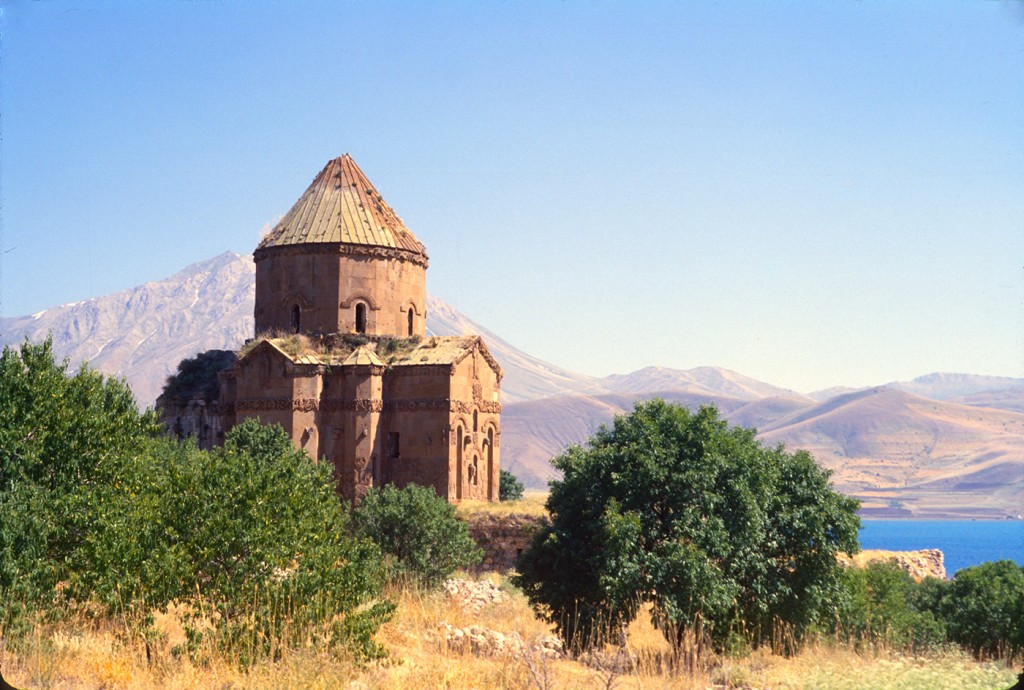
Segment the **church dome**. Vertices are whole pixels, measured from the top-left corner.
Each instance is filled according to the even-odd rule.
[[[388,248],[411,253],[425,262],[427,258],[425,247],[412,233],[369,181],[348,153],[328,162],[303,194],[270,233],[266,235],[257,247],[257,254],[270,248],[307,244],[343,244]]]

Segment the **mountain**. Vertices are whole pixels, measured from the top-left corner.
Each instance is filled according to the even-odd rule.
[[[130,383],[138,401],[144,405],[152,405],[168,375],[174,372],[179,361],[209,349],[237,349],[253,333],[253,309],[254,265],[252,259],[228,252],[211,259],[196,263],[165,279],[101,297],[54,307],[29,316],[0,319],[0,345],[17,344],[24,340],[41,341],[52,332],[54,349],[58,356],[68,358],[74,367],[87,360],[92,367],[108,375],[124,375]]]
[[[908,382],[893,382],[885,386],[917,395],[938,400],[960,400],[971,396],[988,395],[996,392],[1015,391],[1018,396],[1024,396],[1024,379],[1015,378],[949,373],[932,373],[914,379]]]
[[[106,375],[123,375],[128,379],[140,404],[152,405],[179,361],[210,349],[238,349],[254,332],[255,265],[251,257],[227,252],[212,259],[198,262],[167,278],[110,295],[51,308],[30,316],[0,319],[0,345],[17,344],[26,337],[39,342],[52,332],[55,352],[76,366],[85,361]],[[431,294],[427,297],[427,332],[436,335],[482,334],[506,373],[501,386],[505,403],[571,393],[604,391],[597,379],[560,368],[523,353]]]
[[[570,445],[582,443],[603,424],[610,424],[616,415],[629,412],[637,399],[658,397],[696,409],[702,404],[715,404],[721,412],[742,408],[746,402],[733,397],[675,390],[661,390],[642,393],[559,396],[504,405],[502,411],[502,465],[518,476],[530,488],[542,488],[555,474],[549,460]]]
[[[989,409],[926,398],[887,386],[837,396],[829,401],[795,411],[762,427],[759,439],[770,444],[781,442],[792,448],[805,449],[834,474],[833,481],[842,490],[880,508],[895,504],[917,516],[955,514],[969,505],[971,515],[1004,516],[1007,512],[1018,513],[1024,504],[1024,414],[1011,410]]]
[[[481,334],[503,369],[502,463],[531,487],[543,487],[555,473],[548,460],[571,444],[584,442],[600,425],[631,409],[636,398],[660,397],[692,407],[713,402],[729,422],[759,429],[762,441],[806,449],[833,472],[837,487],[864,500],[868,514],[930,516],[997,516],[1021,512],[1024,505],[1024,379],[936,373],[875,388],[835,388],[805,396],[725,369],[707,366],[685,371],[653,366],[628,374],[598,378],[576,373],[530,356],[434,296],[428,295],[427,333],[439,335]],[[26,337],[36,342],[53,333],[55,351],[74,365],[85,361],[106,374],[126,376],[141,403],[151,405],[179,360],[209,349],[235,349],[253,334],[254,269],[251,257],[228,253],[192,265],[165,279],[106,296],[48,309],[30,316],[0,319],[0,344],[17,344]]]
[[[501,384],[503,402],[507,403],[582,392],[597,392],[605,390],[599,379],[563,369],[522,352],[491,331],[471,320],[437,297],[427,294],[427,334],[432,335],[452,335],[475,334],[484,336],[488,348],[500,364],[504,374]]]
[[[932,399],[963,403],[969,405],[1007,409],[1024,412],[1024,378],[1001,377],[955,373],[945,373],[935,372],[907,381],[898,381],[885,384],[886,388],[899,390]],[[839,395],[866,390],[865,388],[834,387],[811,393],[806,396],[822,403]]]
[[[685,371],[652,366],[624,375],[612,375],[600,380],[611,392],[628,393],[642,392],[654,390],[682,390],[710,395],[727,395],[741,399],[754,399],[773,396],[794,397],[804,397],[793,391],[774,386],[726,369],[705,366]]]

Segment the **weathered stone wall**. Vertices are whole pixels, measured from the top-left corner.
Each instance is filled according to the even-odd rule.
[[[852,557],[841,555],[839,559],[843,565],[852,565],[863,567],[873,562],[888,561],[893,563],[910,574],[915,580],[919,581],[926,577],[933,577],[946,580],[947,575],[944,563],[944,553],[936,548],[915,551],[907,551],[865,550]]]
[[[223,443],[224,435],[218,402],[198,399],[159,400],[157,406],[163,425],[169,434],[180,439],[194,437],[199,447],[208,450]]]
[[[485,554],[477,570],[481,572],[505,572],[515,568],[517,558],[527,547],[542,518],[538,516],[520,513],[505,515],[484,514],[467,516],[462,518],[467,522],[471,536]],[[935,549],[903,552],[871,550],[861,552],[852,558],[844,554],[839,556],[840,564],[861,567],[876,561],[891,561],[919,581],[925,577],[947,578],[943,551]]]
[[[484,556],[477,570],[481,572],[504,572],[514,569],[518,557],[527,547],[542,518],[535,515],[523,514],[495,515],[487,514],[484,515],[471,515],[464,518],[468,524],[470,533],[475,542],[484,552]]]

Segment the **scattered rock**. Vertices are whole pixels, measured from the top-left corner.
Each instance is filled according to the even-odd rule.
[[[442,622],[439,627],[443,642],[450,648],[457,651],[468,651],[478,656],[498,657],[503,656],[521,656],[527,652],[550,658],[556,658],[563,654],[561,641],[556,637],[551,635],[540,638],[535,644],[527,646],[518,632],[504,633],[481,626],[475,625],[464,628],[457,628],[446,622]]]
[[[447,579],[443,586],[450,598],[460,603],[463,608],[477,613],[487,606],[502,602],[506,597],[504,593],[491,582],[484,580],[477,582],[459,579]]]

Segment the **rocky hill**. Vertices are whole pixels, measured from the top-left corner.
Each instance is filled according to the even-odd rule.
[[[629,374],[595,378],[558,367],[524,353],[435,296],[428,296],[427,332],[439,335],[482,334],[504,370],[502,463],[532,487],[543,487],[553,472],[548,460],[571,443],[581,443],[601,424],[630,409],[637,398],[661,397],[693,407],[713,402],[731,422],[759,429],[762,440],[808,450],[831,470],[838,487],[864,500],[868,514],[899,516],[1000,516],[1024,511],[1024,379],[937,373],[872,389],[835,388],[804,396],[724,369],[705,367],[684,371],[652,366]],[[0,345],[42,339],[52,332],[56,352],[76,365],[85,361],[107,374],[126,376],[141,404],[151,404],[180,360],[209,349],[236,349],[253,333],[254,266],[250,257],[227,253],[195,264],[167,278],[118,293],[48,309],[34,315],[0,319]]]

